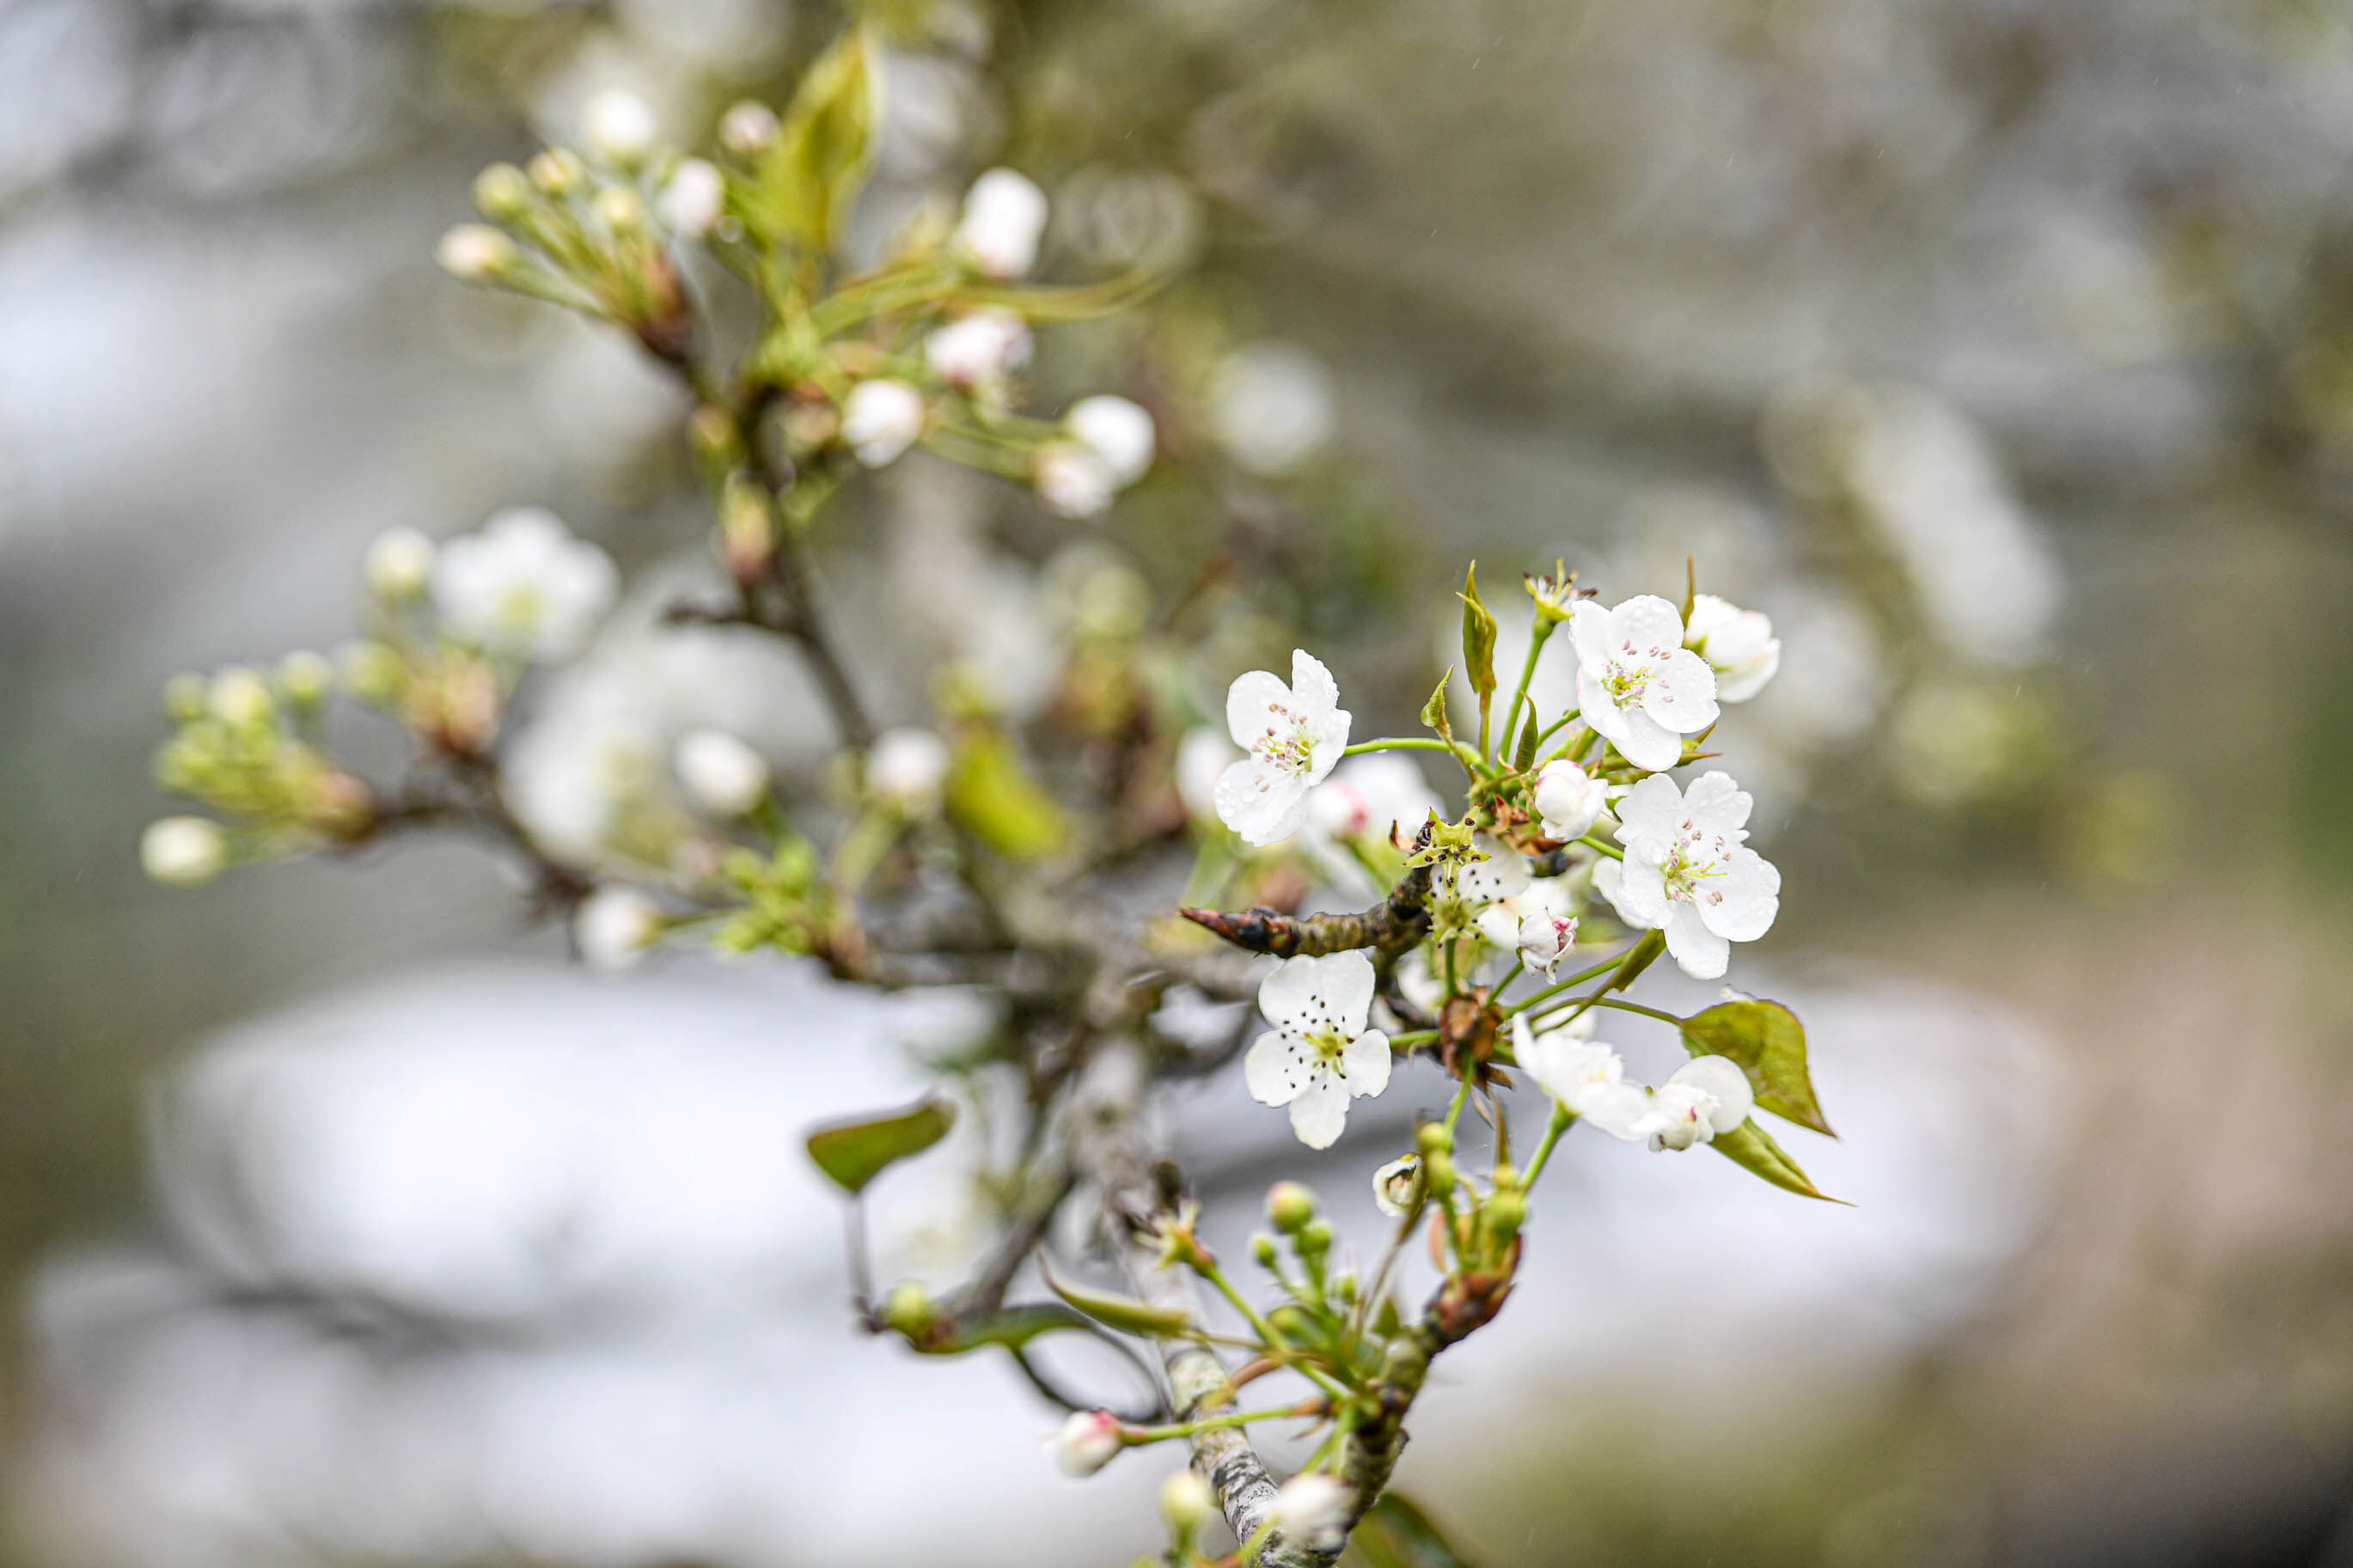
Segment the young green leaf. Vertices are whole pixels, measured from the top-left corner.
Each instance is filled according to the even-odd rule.
[[[1727,1133],[1718,1133],[1709,1145],[1771,1184],[1799,1194],[1828,1202],[1844,1203],[1820,1191],[1804,1172],[1752,1118]]]
[[[1695,1056],[1719,1054],[1737,1063],[1748,1076],[1760,1107],[1813,1131],[1835,1137],[1820,1109],[1810,1078],[1806,1037],[1801,1022],[1786,1005],[1770,1000],[1752,999],[1722,1003],[1683,1021],[1681,1027],[1688,1048]]]
[[[1155,1307],[1142,1300],[1118,1294],[1092,1291],[1072,1285],[1059,1277],[1050,1266],[1040,1265],[1046,1285],[1069,1306],[1103,1325],[1124,1332],[1153,1338],[1166,1338],[1182,1334],[1194,1325],[1190,1314],[1179,1309]]]
[[[1695,555],[1687,554],[1686,564],[1686,591],[1680,607],[1680,616],[1683,623],[1688,626],[1695,605],[1696,591],[1695,570]]]
[[[1370,1568],[1470,1568],[1467,1560],[1450,1543],[1420,1509],[1392,1490],[1380,1497],[1366,1513],[1352,1538],[1352,1548]]]
[[[1479,694],[1482,711],[1490,703],[1496,687],[1494,651],[1497,635],[1497,621],[1481,598],[1476,581],[1474,562],[1467,574],[1465,588],[1460,595],[1463,603],[1462,639],[1468,676],[1474,690]]]
[[[806,1142],[812,1159],[826,1175],[854,1196],[891,1164],[919,1153],[939,1142],[954,1125],[955,1113],[952,1103],[930,1099],[901,1112],[828,1125],[810,1133]]]
[[[1520,727],[1516,752],[1513,764],[1515,772],[1527,773],[1535,763],[1540,727],[1537,722],[1535,713],[1531,710]]]
[[[1031,774],[1011,736],[994,727],[973,725],[957,737],[944,797],[949,815],[997,853],[1016,861],[1032,863],[1050,858],[1068,840],[1071,824],[1057,801]]]
[[[1446,709],[1446,695],[1451,676],[1451,666],[1440,678],[1420,713],[1420,723],[1449,742],[1452,739]]]
[[[914,1347],[925,1354],[955,1355],[994,1344],[1017,1352],[1033,1340],[1050,1331],[1086,1330],[1086,1321],[1072,1310],[1057,1303],[1034,1303],[1007,1308],[955,1323],[952,1328]]]
[[[852,26],[810,67],[790,105],[776,142],[762,157],[746,216],[747,226],[766,241],[793,241],[819,255],[829,254],[838,240],[849,208],[871,164],[879,114],[879,86],[874,64],[879,47],[868,26]]]

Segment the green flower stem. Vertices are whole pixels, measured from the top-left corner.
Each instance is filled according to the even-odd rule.
[[[1271,1419],[1313,1416],[1321,1413],[1311,1405],[1290,1405],[1244,1412],[1231,1412],[1190,1422],[1163,1426],[1127,1427],[1124,1435],[1127,1445],[1134,1446],[1188,1437],[1202,1432],[1241,1426],[1251,1423]]]
[[[1408,1051],[1419,1046],[1433,1042],[1438,1038],[1439,1031],[1434,1028],[1409,1031],[1391,1037],[1389,1043],[1394,1050]]]
[[[1500,997],[1512,983],[1523,974],[1525,969],[1525,957],[1514,962],[1511,970],[1491,988],[1491,996]]]
[[[1302,1374],[1335,1397],[1345,1397],[1347,1391],[1335,1380],[1314,1367],[1299,1361],[1293,1348],[1227,1279],[1222,1270],[1214,1261],[1193,1264],[1194,1268],[1228,1300],[1250,1325],[1260,1338],[1261,1348],[1290,1369]]]
[[[1560,1138],[1577,1118],[1556,1102],[1545,1134],[1521,1176],[1522,1192],[1532,1190]]]
[[[1468,767],[1479,760],[1477,753],[1462,742],[1439,739],[1405,737],[1401,738],[1385,738],[1354,743],[1345,748],[1342,755],[1345,757],[1384,751],[1422,750],[1451,752]]]
[[[1521,1014],[1579,984],[1608,973],[1620,965],[1631,950],[1631,946],[1609,959],[1552,985],[1540,992],[1504,1009],[1506,1017]]]
[[[1506,757],[1515,754],[1514,741],[1521,709],[1525,702],[1538,658],[1556,624],[1539,615],[1533,626],[1531,645],[1507,713],[1503,731],[1504,753]],[[1529,721],[1534,722],[1535,715],[1531,708]]]
[[[1577,841],[1581,845],[1590,847],[1613,859],[1623,860],[1623,850],[1589,833]]]
[[[1473,1079],[1466,1074],[1450,1108],[1444,1124],[1450,1134],[1455,1130],[1471,1094]]]
[[[1679,1029],[1685,1021],[1683,1017],[1662,1010],[1607,996],[1596,996],[1589,999],[1588,1005],[1633,1013],[1676,1025]]]

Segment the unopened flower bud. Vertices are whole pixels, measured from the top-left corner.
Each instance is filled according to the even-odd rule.
[[[1187,1541],[1198,1532],[1217,1513],[1217,1500],[1209,1486],[1199,1475],[1188,1468],[1172,1474],[1161,1488],[1159,1502],[1164,1520],[1173,1533]]]
[[[733,105],[723,115],[718,126],[718,137],[722,146],[731,153],[747,157],[757,153],[774,143],[780,131],[778,117],[766,106],[756,101],[745,100]]]
[[[865,776],[869,788],[879,798],[911,815],[926,812],[937,805],[951,761],[946,745],[928,730],[902,727],[891,730],[877,738],[868,755]]]
[[[843,407],[840,434],[862,464],[871,468],[884,467],[897,458],[922,435],[926,413],[923,395],[912,385],[893,379],[881,378],[860,383],[851,392]]]
[[[565,149],[549,149],[534,156],[527,166],[528,177],[540,191],[552,197],[563,198],[576,191],[587,177],[586,169],[576,155]]]
[[[277,702],[268,685],[255,670],[242,667],[231,667],[216,673],[210,684],[206,704],[214,716],[232,727],[242,729],[259,727],[274,720]]]
[[[1276,1268],[1279,1255],[1276,1242],[1272,1236],[1261,1232],[1254,1235],[1251,1240],[1251,1253],[1253,1259],[1261,1268],[1271,1270]]]
[[[642,163],[656,144],[659,133],[654,115],[644,100],[634,94],[621,89],[605,89],[589,98],[582,114],[582,145],[591,157],[626,170]]]
[[[485,216],[498,222],[511,222],[529,210],[533,196],[531,184],[522,170],[510,163],[497,162],[482,170],[472,185],[472,195],[476,208]]]
[[[1155,451],[1155,427],[1150,413],[1127,398],[1104,395],[1082,399],[1071,408],[1064,419],[1065,428],[1105,463],[1118,487],[1133,484],[1149,469]]]
[[[1418,1208],[1422,1201],[1424,1187],[1422,1156],[1410,1153],[1384,1165],[1374,1175],[1375,1202],[1382,1213],[1391,1217],[1402,1218]]]
[[[1345,1543],[1354,1510],[1355,1492],[1345,1483],[1328,1474],[1314,1472],[1295,1476],[1280,1489],[1268,1511],[1279,1531],[1298,1544],[1317,1552],[1335,1552]]]
[[[723,213],[725,197],[724,181],[718,168],[703,159],[691,158],[681,161],[666,182],[657,200],[657,214],[670,232],[685,238],[700,239],[711,234]]]
[[[1033,463],[1032,482],[1041,500],[1057,514],[1071,518],[1090,518],[1106,510],[1119,489],[1112,467],[1090,447],[1074,441],[1054,441],[1040,447]]]
[[[1124,1446],[1124,1431],[1117,1418],[1105,1410],[1073,1412],[1065,1424],[1046,1440],[1045,1446],[1066,1474],[1075,1477],[1092,1476],[1116,1457]]]
[[[498,230],[479,223],[455,226],[443,235],[437,247],[437,261],[446,271],[463,281],[477,282],[491,280],[515,264],[520,255],[512,242]]]
[[[593,967],[611,971],[632,967],[660,934],[666,921],[662,910],[651,899],[635,889],[613,883],[600,887],[581,904],[575,916],[574,933],[582,958]]]
[[[1024,276],[1034,263],[1050,209],[1046,195],[1034,183],[1014,170],[1000,168],[983,174],[970,189],[953,241],[955,251],[979,272],[997,279]]]
[[[616,235],[632,233],[642,227],[646,216],[643,199],[634,188],[614,184],[600,190],[594,200],[594,208],[600,218]]]
[[[298,650],[282,658],[277,671],[278,687],[290,703],[303,709],[314,708],[324,701],[332,688],[332,669],[327,660],[315,652]]]
[[[206,818],[185,816],[162,818],[149,825],[142,837],[140,850],[142,869],[151,879],[165,887],[192,888],[209,882],[228,865],[228,849],[226,833],[219,825]]]
[[[202,716],[206,710],[208,700],[208,682],[203,675],[194,672],[184,672],[174,676],[166,683],[164,692],[164,705],[166,715],[175,722],[185,723]]]
[[[1517,1190],[1519,1184],[1519,1176],[1515,1167],[1506,1163],[1500,1163],[1493,1169],[1492,1181],[1496,1191]]]
[[[1454,1141],[1451,1129],[1440,1121],[1426,1121],[1417,1129],[1417,1144],[1425,1155],[1451,1152]]]
[[[1316,1217],[1316,1203],[1314,1194],[1301,1184],[1282,1180],[1269,1190],[1266,1209],[1270,1221],[1282,1233],[1295,1235]]]
[[[344,689],[362,700],[376,706],[389,706],[398,700],[405,679],[406,669],[397,652],[381,641],[358,641],[344,646],[338,653],[338,670]]]
[[[1451,1152],[1444,1149],[1425,1153],[1423,1163],[1423,1179],[1425,1189],[1431,1197],[1443,1200],[1458,1184],[1459,1175]]]
[[[881,1313],[882,1321],[896,1332],[916,1339],[928,1332],[936,1320],[936,1310],[929,1295],[921,1285],[913,1281],[903,1281],[892,1289],[885,1298]]]
[[[1303,1255],[1322,1255],[1329,1252],[1335,1239],[1335,1234],[1328,1220],[1319,1216],[1312,1220],[1299,1229],[1296,1245]]]
[[[430,585],[437,547],[429,537],[414,527],[398,526],[380,533],[369,547],[364,565],[367,587],[378,598],[388,603],[401,603],[421,597]]]
[[[1508,1244],[1517,1234],[1525,1221],[1526,1214],[1526,1199],[1515,1190],[1503,1189],[1494,1193],[1487,1199],[1481,1211],[1482,1221],[1491,1235],[1501,1244]]]
[[[723,731],[706,728],[687,732],[677,743],[674,759],[676,773],[697,806],[717,817],[731,818],[747,814],[767,798],[771,776],[768,762],[741,739]]]

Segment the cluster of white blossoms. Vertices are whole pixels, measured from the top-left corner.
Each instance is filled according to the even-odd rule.
[[[615,601],[619,575],[610,556],[595,545],[575,538],[554,514],[538,507],[516,507],[495,513],[477,533],[450,540],[430,553],[431,593],[445,632],[485,648],[515,656],[558,661],[575,654]],[[397,576],[406,569],[388,558],[415,553],[420,536],[380,542],[371,556],[371,575]]]
[[[1535,847],[1573,850],[1573,861],[1554,854],[1544,875],[1514,844],[1483,829],[1444,868],[1439,887],[1472,940],[1450,954],[1456,963],[1492,949],[1513,966],[1551,979],[1577,945],[1586,900],[1598,892],[1627,928],[1661,932],[1668,953],[1693,977],[1717,978],[1727,971],[1731,943],[1761,938],[1778,914],[1779,872],[1745,844],[1752,801],[1725,772],[1709,771],[1684,788],[1667,772],[1684,763],[1687,740],[1717,723],[1721,704],[1754,698],[1778,670],[1780,648],[1769,618],[1712,595],[1694,595],[1690,625],[1667,599],[1641,595],[1609,608],[1585,598],[1564,606],[1577,666],[1577,708],[1539,732],[1569,738],[1512,781]],[[1398,753],[1340,760],[1348,752],[1351,718],[1324,664],[1295,649],[1289,683],[1263,669],[1244,674],[1229,689],[1226,716],[1233,747],[1207,731],[1186,737],[1179,785],[1197,811],[1206,792],[1218,819],[1250,847],[1271,847],[1304,832],[1303,851],[1342,887],[1362,873],[1332,846],[1394,837],[1400,847],[1440,806],[1418,769]],[[1288,1107],[1302,1142],[1322,1149],[1340,1136],[1350,1099],[1381,1092],[1389,1076],[1387,1036],[1368,1026],[1376,984],[1371,962],[1355,951],[1286,962],[1263,986],[1260,1008],[1275,1029],[1259,1039],[1245,1065],[1249,1091],[1264,1104]],[[1654,1091],[1620,1082],[1615,1052],[1548,1035],[1539,1080],[1581,1118],[1662,1148],[1685,1148],[1739,1124],[1752,1102],[1737,1068],[1704,1058]],[[1450,985],[1427,944],[1402,956],[1395,980],[1405,1004],[1435,1016]],[[1412,743],[1472,754],[1451,740]],[[1515,771],[1496,763],[1484,776],[1500,781]]]
[[[1524,1015],[1512,1019],[1514,1055],[1520,1065],[1567,1112],[1621,1140],[1648,1142],[1651,1150],[1683,1151],[1733,1131],[1747,1119],[1754,1105],[1754,1089],[1740,1066],[1722,1056],[1704,1056],[1688,1062],[1655,1089],[1625,1081],[1623,1061],[1612,1046],[1589,1038],[1589,1012],[1570,1026],[1534,1031]]]

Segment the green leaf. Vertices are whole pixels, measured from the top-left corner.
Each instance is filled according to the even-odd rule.
[[[1752,1118],[1730,1132],[1716,1134],[1709,1145],[1769,1183],[1796,1194],[1827,1202],[1844,1203],[1820,1191],[1803,1171]]]
[[[915,1347],[924,1354],[954,1355],[993,1345],[1017,1352],[1041,1335],[1054,1331],[1087,1330],[1087,1321],[1071,1309],[1056,1303],[1035,1303],[1002,1309],[997,1311],[957,1322],[952,1330]]]
[[[953,1104],[934,1099],[891,1115],[828,1125],[811,1133],[806,1142],[810,1156],[825,1174],[854,1196],[892,1163],[922,1152],[939,1142],[953,1126],[956,1116]]]
[[[1468,676],[1484,710],[1496,689],[1494,653],[1498,623],[1479,595],[1473,563],[1466,575],[1466,587],[1460,595],[1463,603],[1462,639]]]
[[[1152,1338],[1166,1338],[1182,1334],[1194,1325],[1191,1315],[1180,1309],[1158,1308],[1131,1297],[1088,1290],[1063,1280],[1050,1267],[1040,1264],[1046,1285],[1069,1306],[1103,1325],[1124,1332]]]
[[[1687,554],[1686,564],[1686,591],[1680,608],[1680,616],[1687,628],[1695,605],[1696,592],[1695,571],[1695,556]]]
[[[869,27],[851,27],[809,68],[786,111],[776,141],[762,157],[745,215],[746,226],[765,241],[794,241],[819,255],[832,252],[850,206],[871,164],[879,114],[879,83],[874,63],[880,48]]]
[[[1366,1510],[1350,1542],[1356,1556],[1369,1568],[1469,1568],[1469,1563],[1443,1536],[1424,1511],[1395,1491],[1388,1491]]]
[[[1513,765],[1515,771],[1525,773],[1534,766],[1540,727],[1536,721],[1536,716],[1532,708],[1520,728],[1516,752]]]
[[[1060,805],[1032,778],[1010,736],[992,726],[970,726],[957,739],[944,797],[949,815],[997,852],[1018,862],[1036,862],[1051,857],[1069,838],[1071,826]]]
[[[1452,738],[1446,710],[1446,695],[1451,676],[1451,665],[1440,679],[1420,713],[1420,723],[1450,742]]]
[[[1722,1055],[1739,1064],[1749,1079],[1761,1108],[1825,1135],[1835,1136],[1820,1109],[1810,1079],[1806,1037],[1801,1022],[1786,1005],[1771,1000],[1753,999],[1723,1003],[1683,1021],[1681,1028],[1693,1055]]]

